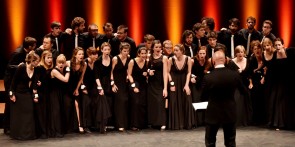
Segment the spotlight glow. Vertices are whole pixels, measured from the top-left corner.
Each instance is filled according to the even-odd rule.
[[[219,30],[220,26],[219,27],[220,12],[219,14],[220,7],[219,0],[209,0],[205,1],[203,5],[205,6],[203,6],[204,10],[203,8],[204,13],[203,11],[204,16],[213,18],[215,23],[215,30]]]
[[[240,20],[242,24],[243,24],[245,25],[240,27],[246,27],[246,23],[247,23],[246,21],[247,17],[252,16],[256,18],[256,26],[255,26],[257,30],[257,24],[259,24],[259,19],[258,19],[260,15],[259,11],[260,9],[260,1],[256,0],[243,0],[242,4],[243,4],[244,7],[242,8],[244,9],[243,12],[243,16],[242,20]]]
[[[280,5],[278,5],[279,12],[278,16],[280,21],[280,26],[279,31],[281,35],[280,35],[284,42],[285,47],[289,47],[291,38],[292,27],[293,21],[292,19],[294,14],[293,13],[292,7],[293,5],[293,1],[291,0],[281,0],[280,3]]]
[[[181,37],[183,29],[183,1],[181,0],[173,0],[171,1],[166,1],[165,5],[166,5],[163,10],[163,11],[165,14],[166,30],[168,34],[168,39],[172,41],[174,45],[181,42]]]
[[[9,23],[11,35],[12,38],[10,39],[12,40],[11,45],[12,43],[11,47],[15,48],[21,44],[23,40],[24,36],[24,32],[25,22],[24,24],[25,14],[26,10],[25,10],[27,2],[25,1],[27,0],[11,0],[7,1],[7,6]]]
[[[143,31],[144,26],[142,25],[144,24],[143,21],[144,21],[142,15],[142,0],[130,0],[130,2],[125,4],[127,5],[131,5],[130,10],[128,15],[130,16],[128,21],[129,21],[130,26],[128,26],[130,31],[130,35],[134,40],[137,45],[140,43],[144,35],[142,29]]]
[[[107,20],[108,12],[107,14],[108,2],[107,0],[90,0],[89,5],[88,4],[87,6],[88,8],[86,8],[87,12],[87,15],[89,20],[86,20],[88,24],[94,24],[98,25],[99,29],[99,33],[103,33],[102,27],[103,25]],[[90,8],[88,7],[89,6],[90,6]]]

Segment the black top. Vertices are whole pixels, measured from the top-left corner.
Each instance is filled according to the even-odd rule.
[[[201,95],[201,99],[209,102],[208,103],[208,104],[206,112],[206,116],[205,121],[210,124],[230,123],[234,123],[236,120],[236,105],[234,96],[236,88],[238,88],[242,94],[246,94],[247,90],[245,86],[244,86],[240,77],[238,73],[229,69],[225,67],[221,68],[216,68],[208,74],[205,75],[203,79],[202,88],[203,86],[203,91]]]
[[[101,55],[95,62],[94,65],[94,69],[95,79],[99,79],[101,83],[101,85],[103,88],[105,93],[111,93],[110,78],[112,67],[112,58],[110,55],[110,64],[107,66],[106,66],[102,64],[103,59]]]
[[[147,72],[147,65],[145,60],[144,65],[142,68],[140,68],[135,60],[133,60],[134,62],[133,70],[132,71],[132,75],[133,79],[136,84],[136,87],[146,87],[147,85],[146,80],[146,76],[143,75],[144,72]],[[139,85],[140,84],[142,85]]]
[[[5,70],[5,75],[4,79],[11,80],[15,72],[18,67],[19,64],[23,62],[25,62],[26,55],[27,53],[22,46],[21,46],[16,49],[16,50],[12,55],[7,65],[6,72]]]
[[[10,90],[14,93],[15,92],[21,93],[32,92],[32,87],[36,80],[35,71],[32,76],[33,77],[29,77],[26,70],[26,64],[21,64],[17,69],[12,81]],[[30,83],[31,82],[30,86],[28,83]]]

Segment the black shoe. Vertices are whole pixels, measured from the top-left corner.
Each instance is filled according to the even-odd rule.
[[[48,138],[47,135],[43,134],[40,136],[40,139],[47,139]]]
[[[88,129],[90,128],[84,128],[84,132],[87,133],[93,133]]]
[[[57,139],[58,138],[61,138],[65,136],[61,134],[56,134]]]
[[[10,130],[8,129],[4,129],[4,134],[9,135],[10,135]]]

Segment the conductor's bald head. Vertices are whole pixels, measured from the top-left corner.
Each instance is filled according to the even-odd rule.
[[[221,50],[217,50],[219,51],[214,52],[213,56],[213,60],[214,66],[220,65],[224,65],[225,63],[226,58],[225,57],[225,53]]]

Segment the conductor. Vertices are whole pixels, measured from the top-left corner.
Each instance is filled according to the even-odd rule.
[[[236,129],[235,125],[236,119],[236,106],[234,94],[237,87],[241,93],[246,93],[246,89],[243,85],[239,75],[236,71],[226,68],[224,64],[225,64],[226,60],[224,51],[222,49],[218,49],[213,55],[214,70],[204,76],[204,79],[202,85],[203,91],[200,98],[204,101],[208,101],[208,104],[205,117],[206,128],[205,137],[205,145],[208,147],[215,147],[216,141],[216,137],[219,127],[223,127],[224,137],[224,145],[227,147],[236,147],[236,140],[235,142],[236,135]]]

